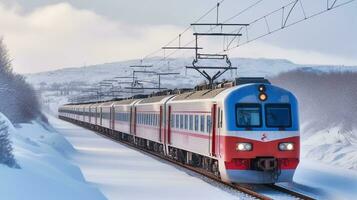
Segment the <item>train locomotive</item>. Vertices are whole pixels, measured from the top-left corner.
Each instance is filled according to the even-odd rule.
[[[292,181],[293,176],[299,162],[300,144],[297,99],[291,92],[271,84],[265,79],[237,79],[235,86],[186,92],[141,98],[133,98],[115,101],[81,104],[70,104],[61,106],[58,113],[61,118],[101,132],[117,139],[129,142],[137,146],[159,153],[188,165],[201,168],[219,177],[225,182],[234,183],[255,183],[260,184]]]

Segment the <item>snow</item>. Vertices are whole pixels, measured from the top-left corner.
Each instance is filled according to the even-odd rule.
[[[334,166],[338,166],[342,168],[355,170],[357,173],[357,140],[356,129],[352,130],[344,129],[339,126],[335,126],[335,127],[323,129],[312,134],[305,134],[308,138],[303,138],[301,152],[301,157],[313,160],[317,160],[329,165]]]
[[[289,188],[291,188],[297,191],[302,191],[302,192],[313,196],[318,199],[340,199],[338,200],[347,199],[355,199],[357,195],[357,171],[345,169],[325,164],[315,161],[307,159],[302,159],[294,176],[294,183],[289,183],[281,184]]]
[[[73,162],[80,167],[86,179],[96,185],[108,199],[197,199],[197,197],[203,197],[208,200],[213,199],[229,200],[234,199],[249,199],[246,195],[231,190],[205,178],[197,178],[198,175],[166,162],[160,161],[150,156],[109,140],[98,135],[93,132],[57,119],[50,117],[50,121],[59,132],[63,133],[65,137],[75,148],[77,153],[72,156]]]
[[[50,121],[59,132],[63,133],[65,137],[75,148],[77,153],[72,156],[73,162],[80,167],[86,179],[96,185],[104,194],[109,199],[195,199],[199,196],[209,199],[246,199],[246,196],[231,190],[204,177],[175,166],[168,162],[159,160],[151,156],[144,154],[98,135],[94,132],[51,117]],[[353,199],[357,194],[357,171],[345,169],[304,158],[302,158],[295,175],[293,183],[285,183],[279,184],[285,187],[319,199]],[[259,190],[264,194],[275,199],[289,199],[289,197],[280,193],[275,193],[268,189],[264,188]]]
[[[91,131],[58,119],[54,116],[48,115],[52,127],[35,121],[31,124],[22,124],[15,128],[8,122],[13,143],[15,156],[22,169],[12,169],[0,164],[0,176],[2,180],[0,190],[0,198],[9,200],[24,199],[66,199],[91,199],[95,200],[106,199],[196,199],[200,197],[207,199],[250,199],[248,196],[182,168],[107,139]],[[279,184],[285,187],[319,199],[353,199],[357,194],[357,171],[329,165],[306,158],[305,151],[294,177],[294,182]],[[327,137],[323,131],[312,136],[306,140],[305,146],[314,145],[318,140],[325,141],[326,145],[340,143],[347,146],[338,129],[330,129],[329,133],[334,137]],[[265,189],[259,189],[262,193],[277,199],[289,199],[289,197]]]
[[[4,165],[0,165],[0,174],[1,180],[0,195],[0,199],[12,200],[27,199],[45,200],[81,199],[89,199],[98,200],[105,199],[101,192],[94,187],[88,184],[84,179],[80,169],[71,163],[66,157],[66,155],[73,153],[74,149],[62,136],[52,130],[51,127],[43,125],[39,122],[34,121],[32,124],[22,124],[16,128],[0,113],[0,120],[6,120],[13,144],[14,151],[14,155],[21,169],[13,169]]]

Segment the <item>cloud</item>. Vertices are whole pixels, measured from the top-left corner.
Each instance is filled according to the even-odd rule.
[[[142,26],[126,24],[124,22],[114,21],[98,15],[92,11],[76,9],[67,3],[61,3],[40,8],[28,14],[22,14],[21,9],[17,8],[6,8],[0,5],[0,35],[2,35],[13,59],[13,64],[15,71],[22,73],[35,72],[60,68],[67,66],[80,66],[86,64],[102,63],[128,59],[139,58],[156,48],[164,42],[169,40],[183,28],[169,25],[147,26]]]
[[[157,49],[182,31],[183,27],[171,25],[148,25],[130,24],[123,21],[114,20],[100,15],[92,11],[88,10],[75,8],[68,3],[61,3],[40,7],[30,12],[23,12],[20,6],[10,7],[6,7],[0,3],[0,36],[3,36],[12,57],[15,71],[21,73],[29,73],[56,69],[66,67],[76,67],[86,65],[103,63],[131,59],[138,59]],[[230,52],[230,56],[250,57],[255,58],[259,57],[288,59],[297,63],[322,64],[338,64],[353,65],[357,64],[357,60],[353,59],[324,54],[314,51],[307,51],[281,48],[260,41],[243,46]],[[216,49],[217,45],[223,46],[214,42],[207,42],[207,40],[199,40],[204,47]],[[183,44],[192,39],[192,33],[187,32],[184,37],[182,43]],[[187,51],[183,54],[192,56],[192,51]],[[154,56],[162,56],[162,52]],[[173,56],[181,56],[181,51],[179,54]]]
[[[328,65],[357,65],[357,59],[353,59],[349,57],[343,57],[330,54],[326,54],[315,51],[310,50],[292,49],[283,48],[276,46],[271,45],[267,43],[256,41],[257,42],[250,43],[230,51],[231,56],[235,56],[253,58],[270,58],[287,59],[295,63],[300,64]]]

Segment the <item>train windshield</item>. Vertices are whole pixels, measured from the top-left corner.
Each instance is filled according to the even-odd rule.
[[[269,127],[284,128],[291,127],[291,109],[289,104],[267,104],[265,105],[266,119],[266,126]]]
[[[236,107],[236,121],[237,127],[247,128],[254,127],[261,127],[261,106],[258,104],[237,104]]]

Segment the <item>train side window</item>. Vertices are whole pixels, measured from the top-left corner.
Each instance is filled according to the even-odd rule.
[[[153,121],[152,119],[153,123],[152,124],[154,127],[156,124],[156,118],[155,114],[152,114]]]
[[[202,115],[200,117],[200,131],[202,132],[206,131],[204,130],[205,126],[205,117],[206,116]]]
[[[184,119],[183,115],[180,115],[180,129],[183,129],[183,121],[184,123],[183,119]]]
[[[195,126],[194,128],[196,132],[197,130],[198,132],[199,126],[199,116],[197,115],[195,115],[195,124],[194,122]]]
[[[170,118],[171,128],[173,128],[175,127],[175,115],[173,114],[171,114],[171,120]]]
[[[159,121],[160,115],[158,114],[156,114],[156,126],[159,126]]]
[[[185,118],[184,129],[188,130],[188,115],[185,115]]]
[[[207,127],[206,131],[209,133],[211,130],[211,116],[209,115],[207,115],[207,119],[206,124],[207,122]]]
[[[153,114],[153,126],[156,126],[156,114]]]
[[[189,115],[189,130],[193,130],[193,115]]]
[[[176,114],[175,117],[176,121],[175,125],[177,125],[174,127],[179,128],[179,115]]]

